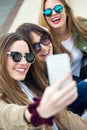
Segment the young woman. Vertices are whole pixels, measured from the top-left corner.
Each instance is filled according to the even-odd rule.
[[[67,0],[42,0],[41,8],[39,18],[39,24],[43,26],[44,27],[48,28],[48,29],[50,33],[53,38],[53,44],[57,44],[55,45],[58,46],[59,52],[65,52],[72,56],[72,62],[71,67],[72,65],[72,71],[74,78],[78,82],[86,78],[87,78],[87,20],[80,17],[75,17],[72,10],[66,1]]]
[[[74,81],[73,81],[67,86],[65,87],[68,89],[64,89],[60,90],[59,89],[62,84],[70,75],[71,74],[68,74],[58,80],[53,86],[47,87],[44,91],[43,96],[40,96],[34,88],[36,88],[41,95],[42,95],[41,91],[39,90],[37,86],[33,86],[33,91],[30,86],[32,85],[28,82],[28,87],[24,84],[24,80],[28,71],[28,70],[32,71],[32,66],[30,69],[31,64],[35,61],[35,54],[32,52],[33,50],[30,44],[30,41],[27,42],[27,41],[24,37],[20,35],[15,33],[11,33],[11,34],[4,35],[0,40],[0,130],[28,130],[44,130],[42,129],[50,130],[54,130],[55,128],[54,124],[55,118],[56,113],[57,113],[62,109],[71,103],[76,99],[77,95],[77,91],[76,86]],[[85,127],[85,121],[83,124],[84,124]],[[32,74],[31,77],[33,77]],[[50,100],[49,101],[49,102],[46,101]],[[58,118],[57,121],[58,123]]]
[[[26,39],[31,41],[33,47],[36,54],[36,59],[40,60],[39,61],[37,64],[37,72],[36,70],[33,70],[33,72],[35,71],[37,74],[36,74],[40,80],[39,79],[39,84],[40,86],[47,86],[48,83],[46,69],[43,65],[44,64],[46,59],[49,55],[56,54],[60,52],[58,47],[57,45],[59,44],[53,44],[53,40],[50,35],[45,29],[40,27],[40,26],[30,23],[25,23],[21,25],[17,28],[16,32],[20,33],[21,34],[26,37]],[[76,113],[80,115],[80,117],[86,108],[87,110],[87,89],[86,85],[87,87],[87,82],[83,81],[77,84],[78,92],[78,96],[77,100],[74,103],[67,107],[71,110],[71,111]],[[26,82],[29,81],[30,77],[30,72],[28,77],[27,75]],[[37,84],[37,78],[36,78],[37,76],[34,75],[34,80],[36,80],[35,84]],[[46,85],[44,84],[42,85],[43,81],[44,78],[44,82],[45,80],[47,84]],[[31,84],[34,84],[33,80],[30,80]],[[35,62],[35,67],[32,68],[35,68],[36,67],[36,63]],[[38,73],[38,71],[40,71],[39,76]],[[45,72],[45,78],[43,75]],[[41,90],[44,91],[44,90],[45,89]],[[41,89],[40,87],[38,88]]]

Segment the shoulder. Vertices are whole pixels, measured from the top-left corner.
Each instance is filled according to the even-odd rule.
[[[76,18],[81,22],[85,24],[87,24],[87,19],[79,16]]]
[[[87,130],[87,120],[83,119],[79,116],[78,115],[71,112],[67,110],[63,110],[61,111],[57,114],[57,118],[60,125],[61,124],[62,127],[59,128],[62,129],[66,128],[68,130]]]

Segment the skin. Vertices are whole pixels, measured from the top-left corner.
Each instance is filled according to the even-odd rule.
[[[40,104],[37,108],[37,110],[40,116],[44,118],[48,118],[54,115],[67,106],[73,102],[77,97],[78,96],[77,91],[76,85],[75,81],[72,81],[69,85],[65,86],[60,92],[61,84],[63,84],[71,75],[72,74],[67,74],[63,76],[59,79],[57,81],[54,85],[51,86],[46,88],[41,100]],[[41,51],[37,54],[37,58],[42,60],[44,61],[46,60],[46,59],[49,55],[48,55],[44,58],[42,59],[42,58],[41,54],[45,52],[50,48],[50,53],[51,51],[50,55],[52,55],[53,53],[52,43],[49,44],[51,45],[43,46],[45,45],[41,46]],[[34,42],[39,42],[40,40],[40,38],[41,36],[34,33],[32,33],[33,38],[34,37],[33,41],[34,39]],[[26,120],[28,120],[28,122],[31,116],[27,109],[26,108],[25,115]],[[48,103],[47,100],[49,96],[50,101]],[[55,97],[54,95],[55,92]]]
[[[68,32],[67,34],[66,23],[66,16],[67,18],[64,6],[63,8],[63,12],[62,12],[59,14],[57,13],[53,10],[52,16],[48,17],[45,17],[48,23],[51,27],[55,29],[55,31],[60,33],[62,37],[62,41],[66,40],[69,36]],[[48,44],[50,45],[45,46],[41,44],[41,51],[37,54],[37,58],[41,61],[46,61],[46,59],[49,55],[53,55],[53,50],[52,43]],[[58,0],[53,0],[55,1],[51,0],[47,0],[45,4],[45,9],[49,8],[53,9],[55,5],[62,5],[62,3]],[[40,40],[40,38],[41,36],[37,34],[33,33],[32,34],[34,38],[34,42],[39,42]]]
[[[39,44],[41,45],[41,51],[37,53],[36,57],[40,60],[40,61],[45,62],[47,57],[51,55],[53,55],[53,47],[51,41],[50,44],[45,46],[43,44]],[[33,32],[32,33],[33,39],[33,43],[31,44],[34,44],[40,41],[41,36],[40,35]]]
[[[68,35],[66,23],[67,16],[66,13],[64,6],[63,8],[63,12],[59,13],[60,14],[57,13],[53,10],[53,12],[51,16],[49,17],[45,17],[47,22],[51,27],[55,29],[56,32],[59,32],[62,37],[63,42],[65,40],[66,40],[69,35]],[[45,9],[49,8],[53,9],[56,4],[57,5],[64,5],[58,0],[47,0],[45,4]]]
[[[60,110],[64,108],[68,105],[72,103],[77,97],[78,94],[77,93],[76,83],[73,81],[68,85],[64,89],[60,90],[61,84],[63,84],[65,81],[66,80],[72,75],[70,74],[68,74],[61,77],[61,78],[57,80],[55,84],[51,86],[46,88],[44,92],[40,103],[38,107],[37,106],[37,111],[41,117],[46,118],[48,118],[54,115],[60,111]],[[7,58],[7,69],[10,76],[15,80],[19,81],[24,79],[26,75],[28,70],[29,70],[31,64],[26,61],[24,57],[23,56],[20,62],[15,62],[11,59],[13,58],[9,56]],[[9,49],[9,51],[17,51],[23,54],[29,52],[29,49],[26,43],[27,42],[20,40],[22,41],[17,41],[13,43],[13,44]],[[26,108],[24,113],[25,119],[28,121],[26,122],[30,122],[31,114],[31,112],[30,114],[27,108]],[[49,96],[49,102],[47,102],[48,98]],[[55,92],[55,97],[54,95]]]
[[[24,80],[25,77],[27,72],[29,69],[31,65],[31,64],[27,62],[25,58],[23,56],[20,62],[15,62],[13,61],[11,56],[8,55],[7,60],[7,69],[10,76],[11,77],[15,80],[19,81]],[[28,46],[25,41],[22,40],[20,41],[13,42],[15,43],[13,44],[12,45],[9,49],[9,51],[15,51],[19,52],[23,55],[28,52],[29,52],[29,50]]]
[[[57,80],[55,84],[51,86],[46,88],[43,95],[40,103],[38,107],[37,106],[37,111],[41,117],[46,118],[48,118],[54,115],[63,109],[70,104],[76,99],[78,95],[77,92],[76,83],[73,81],[63,89],[60,90],[61,84],[63,84],[71,75],[72,74],[67,74],[61,77],[61,78]],[[29,112],[27,108],[25,111],[25,117],[27,121],[30,121],[31,114]],[[50,100],[48,101],[50,102],[47,102],[48,98],[48,96]],[[55,97],[54,95],[55,92]]]
[[[42,45],[44,44],[40,44],[41,46],[41,51],[38,53],[37,53],[36,57],[41,61],[45,61],[48,56],[53,54],[53,49],[51,41],[50,44],[46,46]],[[41,36],[35,33],[32,33],[33,39],[33,43],[41,41],[40,40]]]

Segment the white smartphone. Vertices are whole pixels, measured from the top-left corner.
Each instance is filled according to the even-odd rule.
[[[48,57],[47,56],[46,62],[48,74],[49,82],[50,85],[54,84],[56,81],[57,80],[59,80],[57,79],[64,75],[70,72],[71,74],[71,72],[70,57],[65,53],[61,53],[63,54],[58,54],[52,55]],[[73,76],[69,77],[69,79],[65,81],[63,85],[60,87],[63,88],[64,87],[72,81],[72,77]]]

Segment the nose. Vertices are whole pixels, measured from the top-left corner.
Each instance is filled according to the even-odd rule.
[[[52,15],[56,14],[57,13],[53,10],[55,9],[52,10]]]
[[[24,56],[22,56],[21,61],[18,63],[23,64],[27,64],[29,62],[26,61],[26,57]]]

